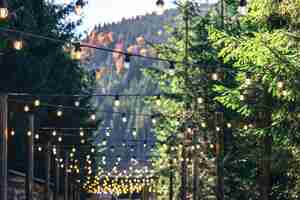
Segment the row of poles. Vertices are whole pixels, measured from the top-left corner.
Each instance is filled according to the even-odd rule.
[[[0,159],[0,200],[8,200],[8,102],[8,94],[0,94]],[[34,178],[34,129],[35,131],[34,123],[35,119],[34,114],[30,113],[28,116],[29,131],[33,134],[27,137],[27,166],[26,171],[25,190],[26,200],[33,200]],[[44,200],[51,200],[51,164],[52,162],[51,143],[52,142],[48,141],[46,146],[45,157],[46,155],[45,164],[45,185]],[[69,182],[70,180],[69,174],[65,166],[64,174],[64,200],[80,200],[80,192],[81,190],[79,184],[75,184],[75,182]],[[53,198],[55,200],[59,200],[60,182],[60,166],[55,163],[55,178]],[[66,152],[64,163],[66,167],[69,163],[69,156]],[[56,155],[59,155],[59,149]]]

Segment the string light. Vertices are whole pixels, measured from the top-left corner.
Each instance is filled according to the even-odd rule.
[[[120,105],[120,99],[118,95],[115,96],[114,105],[117,107],[121,106]]]
[[[80,144],[82,144],[86,143],[85,142],[84,138],[83,140],[82,138],[80,142],[82,143]]]
[[[73,146],[72,151],[74,154],[76,151],[76,150]]]
[[[38,140],[39,138],[39,134],[35,134],[35,139]]]
[[[156,118],[154,117],[156,116],[151,116],[151,120],[153,125],[155,125],[157,122]]]
[[[42,151],[42,147],[39,146],[38,149],[39,153],[40,152]]]
[[[198,97],[197,100],[198,105],[199,104],[203,104],[204,103],[204,99],[202,97]]]
[[[58,137],[58,141],[61,142],[62,142],[62,137]]]
[[[215,73],[212,73],[211,78],[214,82],[215,81],[219,80],[219,74],[217,72],[213,72]]]
[[[158,15],[162,15],[164,13],[165,9],[165,4],[163,0],[157,0],[156,4],[157,8],[156,13]]]
[[[282,89],[284,88],[284,80],[283,82],[282,78],[278,78],[280,79],[277,81],[277,88],[281,90]]]
[[[13,46],[15,50],[21,50],[23,47],[23,41],[20,39],[18,39],[13,42]]]
[[[15,131],[13,130],[11,130],[11,136],[14,136],[15,135]]]
[[[137,135],[137,131],[135,130],[133,130],[132,134],[135,138]]]
[[[129,69],[130,67],[130,55],[126,54],[125,56],[124,65],[125,69]]]
[[[93,147],[91,150],[91,153],[94,153],[95,151],[95,149]]]
[[[227,123],[227,128],[232,128],[232,124],[231,123]]]

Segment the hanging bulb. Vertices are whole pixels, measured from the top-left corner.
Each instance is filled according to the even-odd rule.
[[[1,6],[0,4],[0,19],[3,20],[8,18],[9,12],[7,7],[5,6],[7,5],[3,5],[3,2]]]
[[[81,15],[82,12],[83,2],[82,0],[77,0],[77,2],[75,4],[75,14],[77,15]]]
[[[42,147],[38,147],[38,151],[41,152],[42,151]]]
[[[60,117],[64,114],[63,113],[61,109],[58,109],[56,114],[57,114],[58,117]]]
[[[151,120],[153,125],[155,125],[157,122],[156,118],[154,117],[156,116],[151,116]]]
[[[14,136],[15,134],[15,132],[12,128],[10,135],[11,133],[11,136]]]
[[[29,130],[27,133],[27,136],[31,136],[32,134],[31,130],[30,132]]]
[[[96,114],[93,114],[90,116],[91,120],[95,121],[96,119]]]
[[[107,140],[105,138],[102,142],[102,145],[106,146],[105,145],[107,144]]]
[[[23,40],[19,39],[18,39],[13,42],[13,46],[15,50],[21,50],[23,47]]]
[[[52,136],[56,136],[57,134],[55,130],[52,132]]]
[[[281,90],[282,89],[283,89],[285,85],[283,79],[282,78],[278,78],[280,79],[278,80],[276,86],[277,84],[277,88]]]
[[[83,137],[84,135],[84,131],[81,130],[80,133],[80,137]]]
[[[130,67],[130,55],[126,54],[125,56],[124,65],[125,69],[129,69]]]
[[[245,101],[246,98],[245,95],[241,94],[239,98],[241,101]]]
[[[175,69],[176,71],[175,64],[174,62],[170,62],[168,71],[169,75],[174,76],[176,72]]]
[[[220,132],[221,130],[221,128],[217,126],[216,129],[217,132]]]
[[[137,131],[135,130],[133,130],[132,134],[135,138],[137,135]]]
[[[91,153],[94,153],[95,151],[95,149],[93,148],[91,148]]]
[[[161,105],[161,96],[159,94],[156,99],[156,105],[159,106]]]
[[[145,141],[143,145],[145,149],[147,146],[147,142]]]
[[[61,142],[62,142],[62,137],[58,137],[58,141]]]
[[[76,151],[76,150],[73,146],[72,151],[74,154]]]
[[[77,107],[81,106],[80,105],[80,100],[79,102],[78,100],[74,102],[74,105]]]
[[[127,118],[125,113],[122,114],[122,119],[123,123],[126,123],[127,122]]]
[[[245,15],[247,14],[247,0],[240,0],[239,6],[238,9],[239,14],[244,16]]]
[[[41,106],[40,105],[40,101],[41,100],[37,99],[34,101],[34,105],[37,107]]]
[[[85,142],[84,138],[83,140],[82,138],[80,142],[82,143],[80,144],[82,144],[86,143]]]
[[[74,54],[73,58],[76,60],[80,60],[81,58],[81,47],[80,43],[78,43],[74,44],[75,47]]]
[[[35,139],[38,140],[39,138],[39,134],[35,134]]]
[[[74,157],[74,153],[70,153],[70,156],[71,158]]]
[[[201,126],[202,128],[206,128],[207,126],[208,125],[204,122],[201,122]]]
[[[231,123],[227,123],[227,128],[232,128],[232,124]]]
[[[27,112],[31,111],[30,110],[29,106],[27,105],[24,106],[24,111]]]
[[[114,105],[117,107],[121,106],[120,105],[120,99],[118,95],[115,96]]]
[[[165,8],[165,4],[163,0],[157,0],[156,4],[157,8],[156,13],[157,15],[161,15],[164,14]]]
[[[198,105],[199,104],[203,104],[204,103],[204,99],[202,97],[198,97],[197,100]]]
[[[219,80],[219,74],[217,72],[213,72],[215,73],[212,73],[211,78],[214,82],[215,81]]]

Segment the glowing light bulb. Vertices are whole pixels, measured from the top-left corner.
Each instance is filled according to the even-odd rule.
[[[27,112],[31,111],[30,110],[29,106],[27,105],[24,106],[24,111]]]
[[[6,19],[7,19],[9,14],[8,8],[4,7],[1,7],[0,10],[0,19],[3,19],[1,20]]]
[[[197,100],[198,105],[199,104],[203,104],[204,103],[204,99],[202,97],[198,97]]]
[[[137,131],[135,130],[133,130],[132,134],[135,138],[137,135]]]
[[[218,73],[214,72],[216,73],[213,73],[211,77],[212,79],[212,80],[216,81],[219,80],[219,76]]]
[[[122,120],[124,124],[125,123],[127,122],[127,118],[125,114],[123,112],[122,116]]]
[[[157,15],[161,15],[164,14],[165,8],[165,4],[163,0],[157,0],[156,4],[157,8],[156,13]]]
[[[62,110],[58,110],[57,112],[57,116],[60,117],[64,114],[63,113]]]
[[[76,151],[76,150],[73,146],[72,151],[74,154]]]
[[[245,95],[242,94],[242,96],[241,94],[239,98],[241,101],[245,101]]]
[[[95,149],[93,147],[91,150],[91,153],[94,153],[95,151]]]
[[[11,136],[14,136],[15,135],[15,131],[13,129],[11,132]]]
[[[120,106],[120,100],[119,96],[115,96],[114,104],[117,108],[118,107]]]
[[[36,140],[40,139],[39,138],[39,134],[36,134],[35,137]]]
[[[82,138],[80,142],[82,143],[80,144],[82,144],[86,143],[85,142],[84,138],[83,140]]]
[[[80,131],[80,137],[83,137],[84,136],[84,132],[82,131]]]
[[[38,147],[38,151],[41,152],[42,151],[42,147]]]
[[[54,130],[52,133],[52,136],[56,136],[57,134],[56,130],[55,132]]]
[[[75,101],[74,104],[77,108],[78,107],[80,106],[80,102],[79,101]]]
[[[152,123],[154,126],[157,122],[156,118],[153,116],[152,117]]]
[[[59,137],[58,140],[60,142],[62,142],[62,137]]]
[[[37,98],[34,102],[34,104],[36,107],[40,106],[40,100],[38,99]]]
[[[95,121],[96,119],[96,114],[92,114],[90,118],[91,118],[91,120]]]
[[[16,39],[13,43],[13,46],[15,50],[21,50],[23,47],[23,41],[19,39],[17,41]]]
[[[227,128],[232,128],[232,124],[231,123],[227,123]]]
[[[284,87],[284,82],[280,80],[280,81],[277,82],[277,88],[279,89],[283,89]]]
[[[32,134],[31,130],[30,132],[29,130],[27,133],[27,136],[31,136]]]

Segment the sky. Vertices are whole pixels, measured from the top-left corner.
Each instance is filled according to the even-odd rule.
[[[128,18],[139,15],[143,15],[155,11],[156,7],[156,0],[88,0],[88,5],[85,6],[83,13],[84,16],[83,21],[83,25],[79,29],[80,33],[85,30],[89,31],[97,24],[101,24],[109,22],[115,22],[120,21],[123,17]],[[166,8],[174,7],[173,0],[165,0]]]

